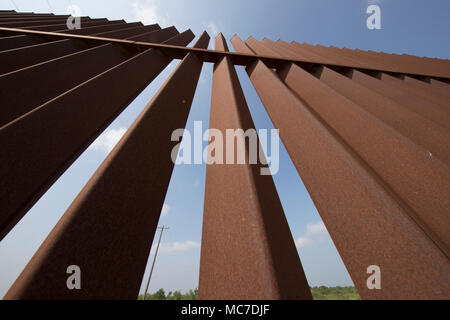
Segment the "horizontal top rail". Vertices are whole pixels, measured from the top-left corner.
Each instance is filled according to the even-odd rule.
[[[311,64],[316,65],[318,64],[327,66],[331,68],[352,68],[360,70],[374,70],[416,76],[429,76],[437,78],[450,79],[450,74],[441,73],[437,74],[432,72],[428,73],[420,73],[399,69],[386,68],[382,69],[378,68],[364,69],[357,65],[343,64],[336,63],[332,64],[326,61],[318,61],[312,62],[307,60],[283,58],[279,57],[253,54],[248,54],[205,49],[194,48],[155,43],[118,39],[103,37],[74,34],[70,34],[57,32],[51,32],[14,28],[0,27],[0,31],[8,32],[13,34],[18,33],[39,36],[52,39],[68,38],[79,39],[86,41],[114,43],[125,46],[130,46],[140,51],[144,48],[153,48],[158,49],[167,55],[174,59],[180,59],[184,58],[186,54],[190,52],[194,53],[204,62],[216,63],[222,58],[226,56],[230,58],[231,62],[236,65],[248,66],[257,60],[261,60],[270,68],[278,68],[287,63],[295,63],[300,65]],[[438,59],[445,63],[447,60]]]

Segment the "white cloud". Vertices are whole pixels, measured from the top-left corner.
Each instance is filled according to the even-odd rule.
[[[167,205],[169,204],[164,203],[162,208],[161,215],[163,216],[167,216],[171,208],[171,206]]]
[[[108,129],[101,134],[90,146],[89,148],[96,150],[100,150],[109,153],[114,147],[121,138],[126,131],[127,129],[123,127],[119,127],[121,128],[109,129]]]
[[[297,248],[302,248],[308,246],[310,246],[317,242],[322,241],[328,238],[330,238],[326,228],[323,222],[319,220],[319,222],[307,225],[306,232],[301,236],[295,240],[295,245],[296,243]]]
[[[312,242],[311,239],[304,237],[299,237],[299,238],[295,240],[296,247],[298,248],[302,248],[309,245]]]
[[[136,0],[132,2],[132,6],[135,17],[137,21],[141,21],[145,25],[153,24],[157,23],[161,25],[161,24],[165,24],[166,20],[159,10],[158,4],[156,0],[142,0],[140,1]]]
[[[326,234],[327,232],[326,228],[323,222],[321,221],[313,224],[308,224],[306,233],[307,235]]]
[[[188,251],[194,249],[200,248],[200,243],[194,241],[188,240],[187,240],[183,242],[161,243],[159,248],[158,253],[165,254],[173,254],[175,253]],[[155,248],[156,250],[156,245],[155,243],[152,247],[152,253],[153,255]]]
[[[211,35],[215,37],[219,32],[218,33],[218,28],[216,24],[213,22],[209,22],[206,27],[207,30],[210,34]]]

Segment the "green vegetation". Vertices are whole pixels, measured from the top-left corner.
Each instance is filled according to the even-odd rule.
[[[189,290],[188,292],[184,294],[179,291],[178,290],[173,292],[169,291],[166,296],[164,289],[160,289],[152,294],[148,293],[145,300],[196,300],[198,296],[198,291],[197,289],[193,290]],[[143,300],[143,294],[139,294],[138,300]]]
[[[331,287],[321,286],[319,287],[311,287],[311,290],[314,300],[360,300],[360,297],[355,287],[341,287],[339,286],[335,287]]]
[[[355,287],[331,287],[321,286],[319,287],[311,287],[311,290],[314,300],[361,300],[357,292]],[[152,294],[147,294],[146,300],[196,300],[198,296],[198,289],[190,290],[184,294],[179,291],[169,292],[168,291],[167,296],[165,292],[162,288]],[[143,294],[142,294],[138,296],[138,300],[143,300]]]

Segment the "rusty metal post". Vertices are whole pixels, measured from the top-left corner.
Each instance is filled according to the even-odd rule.
[[[378,72],[374,74],[377,78],[389,85],[395,85],[408,94],[414,96],[419,96],[424,99],[433,102],[434,104],[439,105],[441,110],[448,113],[450,116],[450,99],[447,97],[439,95],[434,93],[431,88],[427,89],[424,88],[418,84],[411,81],[406,81],[390,75],[383,72]]]
[[[397,82],[391,83],[389,84],[376,78],[354,69],[344,71],[344,74],[356,82],[363,85],[368,88],[410,109],[421,116],[431,120],[445,128],[450,129],[450,113],[441,106],[430,101],[403,91]]]
[[[136,299],[137,297],[173,167],[171,153],[177,142],[171,141],[170,137],[174,130],[185,126],[203,62],[190,52],[183,60],[151,101],[145,108],[95,173],[54,228],[5,296],[5,299]],[[82,290],[68,290],[66,286],[66,268],[70,265],[77,265],[81,268],[82,280]],[[196,48],[206,48],[210,38],[205,31],[196,44]]]
[[[0,127],[19,117],[35,108],[86,81],[100,74],[132,57],[134,53],[115,44],[109,43],[61,57],[2,76],[0,76],[0,103],[3,107],[0,110]],[[153,42],[158,43],[165,41],[177,35],[178,31],[174,28],[167,32],[164,29],[151,32],[154,36]],[[36,87],[34,83],[39,83],[40,85]],[[14,88],[21,88],[21,90],[14,90]],[[53,77],[47,77],[50,73]]]
[[[447,256],[411,217],[411,211],[400,200],[397,194],[381,180],[379,176],[361,156],[342,139],[341,134],[346,131],[336,131],[326,122],[330,119],[325,119],[313,109],[318,101],[305,102],[299,95],[295,94],[281,81],[280,77],[259,61],[246,69],[250,78],[275,126],[280,128],[280,135],[320,214],[360,294],[363,299],[447,299],[449,290],[448,271],[449,265]],[[372,265],[380,266],[382,275],[382,288],[378,290],[370,290],[366,284],[368,279],[367,268]],[[247,53],[250,49],[237,37],[233,37],[232,42],[237,51]],[[446,191],[438,191],[439,201],[447,201],[441,197]],[[420,166],[427,172],[432,172],[428,166]],[[313,86],[308,88],[313,93],[318,89]],[[423,182],[434,183],[430,179],[426,178]],[[439,236],[447,237],[439,233],[443,229],[438,227]],[[321,91],[316,100],[325,92]]]
[[[0,177],[0,202],[3,206],[0,215],[0,238],[2,238],[65,170],[95,139],[132,100],[173,60],[156,50],[147,50],[88,80],[74,88],[36,108],[0,129]],[[192,40],[194,34],[189,30],[165,42],[169,44],[178,44],[185,45]]]
[[[208,164],[207,167],[199,287],[199,299],[312,299],[311,294],[271,175],[261,175],[262,164],[249,164],[249,145],[245,144],[246,164]],[[210,127],[220,130],[224,136],[227,129],[233,130],[240,129],[254,129],[254,125],[235,70],[227,56],[214,65]],[[220,33],[216,39],[215,50],[228,51],[225,40]],[[222,157],[227,158],[225,149]]]
[[[78,40],[72,39],[64,39],[62,40],[54,41],[38,45],[28,46],[0,52],[0,60],[3,62],[0,66],[0,75],[9,72],[13,71],[39,63],[43,62],[87,49],[91,47],[101,45],[99,44],[92,44]],[[156,31],[162,29],[156,24],[143,27],[126,28],[118,31],[111,31],[100,33],[95,35],[103,37],[109,37],[119,39],[123,39],[151,31]]]
[[[388,124],[410,139],[428,150],[447,164],[450,164],[450,133],[444,128],[401,105],[390,99],[385,97],[378,93],[357,83],[346,77],[324,66],[317,65],[309,68],[321,81],[341,94],[353,101],[358,105]],[[281,55],[287,55],[291,52],[284,47],[276,46],[274,42],[267,41],[263,41],[264,45],[276,51]]]

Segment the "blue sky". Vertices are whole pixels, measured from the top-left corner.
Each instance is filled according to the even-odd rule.
[[[358,0],[338,1],[333,0],[277,1],[262,0],[184,1],[166,0],[116,1],[68,0],[1,0],[0,9],[18,9],[22,11],[65,13],[71,3],[80,7],[82,15],[87,15],[93,18],[124,19],[128,22],[141,20],[146,24],[158,22],[162,27],[175,26],[181,32],[189,27],[198,36],[205,28],[212,37],[210,48],[214,42],[214,37],[220,30],[228,40],[236,33],[244,40],[250,35],[261,41],[265,36],[270,39],[302,42],[392,53],[406,53],[429,57],[450,58],[449,23],[450,1],[379,0],[375,1]],[[178,61],[174,61],[129,106],[66,172],[17,225],[0,243],[0,297],[4,294],[69,205],[120,137],[171,72]],[[179,289],[184,291],[197,287],[199,267],[205,172],[205,165],[180,165],[175,167],[159,224],[171,227],[164,234],[150,288],[150,292],[162,287],[168,291]],[[353,285],[351,280],[308,194],[281,143],[280,168],[274,179],[279,194],[310,285]],[[194,120],[202,120],[204,128],[208,126],[211,94],[212,64],[205,63],[186,128],[192,130]],[[237,67],[238,73],[257,128],[273,128],[255,91],[242,67]],[[381,8],[382,30],[367,30],[366,25],[366,9],[369,4],[378,4]]]

